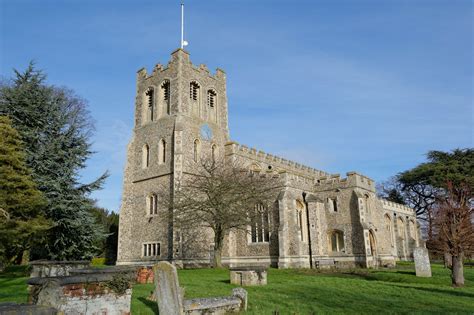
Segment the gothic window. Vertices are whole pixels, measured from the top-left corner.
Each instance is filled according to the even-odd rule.
[[[152,194],[147,197],[146,207],[147,205],[147,214],[150,215],[154,215],[158,214],[158,210],[157,203],[158,203],[156,194]]]
[[[200,141],[197,139],[195,139],[193,145],[193,158],[194,162],[198,162],[199,158],[200,150]]]
[[[393,240],[392,225],[392,221],[389,215],[387,213],[385,216],[385,227],[389,234],[391,244],[393,247]]]
[[[150,150],[148,145],[146,144],[145,144],[142,149],[142,168],[147,168],[149,166],[150,158]]]
[[[213,90],[212,89],[207,91],[207,97],[208,109],[209,117],[211,121],[216,122],[217,120],[217,93]]]
[[[190,91],[189,89],[191,104],[191,110],[193,114],[197,116],[201,116],[200,101],[200,88],[199,84],[195,81],[191,81],[193,82],[190,82]]]
[[[397,220],[398,226],[398,235],[403,241],[405,238],[405,231],[404,222],[402,218],[398,218],[398,222]]]
[[[300,240],[304,242],[308,241],[307,240],[307,220],[306,209],[304,205],[301,201],[297,200],[296,201],[296,207],[297,221],[297,225],[299,229],[300,235]]]
[[[415,225],[414,221],[410,220],[409,223],[409,233],[411,238],[414,239],[416,238],[416,234]]]
[[[217,145],[215,144],[213,144],[211,148],[211,153],[212,161],[215,163],[217,159]]]
[[[156,242],[152,242],[150,243],[144,243],[142,249],[142,253],[143,257],[153,257],[160,256],[160,243]]]
[[[212,108],[214,108],[216,106],[217,102],[217,93],[213,90],[208,90],[207,94],[207,98],[208,106]]]
[[[164,164],[166,161],[166,141],[163,139],[161,139],[159,143],[158,154],[158,163],[160,164]]]
[[[154,119],[154,89],[151,87],[150,87],[146,90],[145,95],[145,96],[147,111],[147,121],[153,121]]]
[[[200,88],[199,84],[195,81],[192,81],[190,84],[190,99],[193,101],[198,101],[199,97],[199,92]]]
[[[161,84],[161,91],[163,107],[163,113],[170,114],[170,81],[166,80]]]
[[[331,232],[329,237],[330,239],[330,246],[331,252],[344,252],[345,248],[344,247],[344,237],[343,232],[338,230],[335,230]]]
[[[269,215],[268,210],[261,204],[257,204],[254,209],[254,213],[251,216],[251,242],[254,243],[269,242],[270,237],[269,226]]]
[[[367,194],[365,194],[365,201],[366,209],[366,213],[369,214],[371,209],[370,208],[369,199],[369,195]]]

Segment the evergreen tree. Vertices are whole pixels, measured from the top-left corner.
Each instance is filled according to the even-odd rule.
[[[40,234],[51,227],[51,222],[47,220],[42,216],[41,207],[45,205],[45,200],[33,181],[29,170],[26,165],[26,159],[19,133],[12,127],[10,119],[5,116],[0,116],[0,228],[0,264],[8,264],[14,261],[18,261],[22,258],[24,250],[29,250],[34,240],[39,238]]]
[[[67,259],[85,259],[91,257],[96,253],[98,240],[104,238],[105,234],[101,226],[97,225],[90,211],[94,204],[88,197],[89,193],[99,188],[108,174],[104,174],[91,184],[82,184],[78,182],[78,172],[85,167],[86,160],[92,154],[89,140],[93,130],[93,124],[86,107],[85,101],[66,88],[60,88],[45,84],[46,77],[42,71],[36,69],[31,62],[24,72],[15,71],[15,75],[11,82],[3,83],[0,87],[0,114],[11,117],[14,127],[18,130],[26,146],[27,164],[31,169],[33,178],[48,201],[43,210],[46,217],[54,221],[54,227],[48,231],[47,239],[34,252],[34,258]]]

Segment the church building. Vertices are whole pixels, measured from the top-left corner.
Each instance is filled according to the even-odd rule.
[[[344,176],[324,172],[232,141],[229,134],[225,71],[218,69],[212,74],[205,65],[194,66],[185,50],[177,49],[166,66],[157,63],[151,74],[142,68],[137,74],[134,130],[128,146],[119,227],[118,264],[126,265],[135,264],[150,265],[164,259],[182,267],[209,265],[212,261],[212,231],[200,231],[193,236],[176,228],[172,213],[159,197],[165,188],[171,197],[184,173],[193,172],[193,167],[201,157],[217,157],[231,161],[237,161],[253,172],[271,173],[284,184],[273,205],[259,223],[248,227],[248,231],[233,231],[226,237],[222,258],[223,264],[231,266],[248,265],[263,265],[281,268],[296,268],[323,265],[346,267],[369,267],[394,265],[398,260],[412,259],[414,248],[420,243],[420,235],[414,210],[409,207],[377,198],[374,180],[356,172],[349,172]]]

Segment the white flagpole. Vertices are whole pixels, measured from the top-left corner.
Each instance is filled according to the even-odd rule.
[[[181,3],[181,49],[183,49],[184,45],[184,3]]]

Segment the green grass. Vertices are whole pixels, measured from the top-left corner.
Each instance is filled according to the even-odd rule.
[[[28,292],[26,282],[29,276],[26,266],[12,266],[7,268],[6,268],[4,272],[0,274],[0,303],[5,302],[9,302],[26,303],[28,296]]]
[[[249,298],[249,308],[247,314],[271,314],[274,310],[282,314],[345,313],[355,314],[368,313],[405,313],[444,314],[449,313],[474,314],[474,268],[465,268],[466,287],[454,290],[450,285],[450,272],[439,265],[432,265],[433,278],[416,278],[413,264],[401,264],[394,270],[368,270],[360,269],[335,273],[319,273],[313,270],[284,270],[270,269],[268,275],[268,285],[261,287],[247,287]],[[178,270],[180,283],[185,289],[186,298],[206,297],[230,295],[234,285],[229,284],[229,272],[224,269],[198,269],[196,270]],[[0,276],[0,301],[13,300],[20,302],[26,301],[25,278],[20,274],[20,278]],[[154,288],[152,284],[133,286],[132,314],[136,315],[157,314],[157,304],[146,299]],[[8,283],[2,281],[10,278]]]

